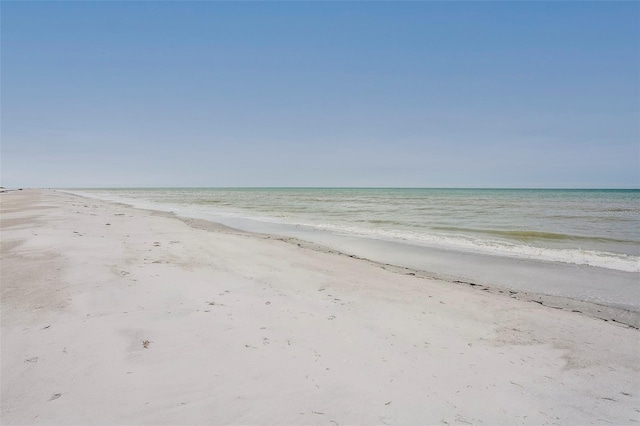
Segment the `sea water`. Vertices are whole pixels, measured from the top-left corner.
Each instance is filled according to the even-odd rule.
[[[301,188],[171,188],[135,189],[87,189],[75,192],[105,199],[174,212],[179,215],[209,219],[248,230],[295,236],[375,260],[423,270],[449,278],[464,278],[518,289],[577,298],[635,309],[640,305],[638,283],[640,276],[640,190],[516,189]]]

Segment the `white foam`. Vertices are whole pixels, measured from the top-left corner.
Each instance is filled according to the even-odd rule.
[[[556,262],[580,265],[586,265],[629,272],[640,272],[640,257],[629,255],[597,251],[593,250],[545,248],[521,244],[512,244],[500,241],[458,236],[449,236],[393,230],[374,230],[349,226],[328,224],[306,224],[301,225],[345,235],[404,242],[410,244],[453,250],[518,258]]]

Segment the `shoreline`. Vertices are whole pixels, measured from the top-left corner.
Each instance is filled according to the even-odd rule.
[[[527,301],[523,294],[505,295],[467,283],[453,283],[358,258],[295,239],[239,231],[209,222],[46,190],[25,190],[1,195],[2,263],[1,421],[8,424],[205,424],[547,424],[626,423],[640,421],[639,331],[612,318],[605,322],[589,315],[541,305],[549,300]]]
[[[425,249],[435,252],[442,251],[447,257],[457,253],[489,258],[577,267],[591,266],[611,271],[615,280],[615,273],[640,273],[640,247],[631,247],[633,240],[619,234],[626,221],[596,225],[588,232],[566,218],[553,200],[553,191],[561,191],[567,203],[581,202],[585,209],[592,208],[607,218],[613,217],[617,207],[605,212],[602,200],[591,206],[582,199],[575,200],[563,190],[554,190],[537,200],[542,206],[538,208],[527,207],[522,194],[508,190],[500,190],[501,195],[492,198],[480,190],[475,196],[453,193],[440,194],[415,190],[406,194],[400,189],[395,193],[366,192],[345,193],[338,189],[299,190],[277,189],[218,189],[214,188],[154,189],[91,189],[67,191],[74,194],[123,203],[141,208],[176,212],[180,216],[199,218],[250,231],[299,237],[323,244],[339,238],[349,240],[361,239]],[[492,203],[499,205],[507,203],[512,211],[495,223],[487,219],[487,212],[495,209]],[[613,198],[609,202],[625,204],[622,209],[633,208],[630,200]],[[393,212],[390,206],[396,203],[406,204],[406,212]],[[461,211],[456,211],[456,202],[470,204]],[[525,217],[516,221],[515,212],[519,209]],[[586,214],[580,219],[591,222],[590,215]],[[561,221],[564,225],[568,230],[557,229]],[[471,220],[469,215],[478,215],[478,221]],[[574,205],[576,215],[583,211]],[[450,218],[448,209],[455,209]],[[372,202],[383,207],[371,207]],[[434,207],[425,207],[431,201]],[[544,226],[540,221],[550,222]]]
[[[482,283],[463,277],[453,277],[442,274],[431,273],[419,268],[403,266],[373,259],[363,256],[350,253],[318,243],[297,237],[244,230],[206,219],[181,216],[172,211],[159,210],[151,208],[142,208],[120,201],[112,201],[62,190],[55,191],[90,200],[97,200],[104,202],[150,212],[154,214],[179,220],[194,228],[216,232],[225,232],[233,234],[251,234],[253,237],[283,241],[305,249],[348,257],[360,260],[389,271],[424,279],[432,279],[446,282],[452,285],[462,285],[469,286],[477,290],[538,304],[552,308],[581,314],[606,321],[611,321],[626,325],[636,329],[640,329],[640,311],[566,297],[510,288],[493,284]]]
[[[224,232],[232,234],[249,234],[255,238],[282,241],[304,249],[356,259],[370,264],[385,270],[403,275],[407,275],[422,279],[443,281],[451,285],[471,286],[474,290],[482,291],[501,296],[538,304],[551,308],[581,314],[606,321],[611,321],[626,325],[635,329],[640,329],[640,312],[631,310],[563,297],[524,291],[516,291],[493,285],[480,284],[469,281],[456,280],[434,275],[419,269],[400,266],[369,259],[337,250],[299,238],[245,231],[202,219],[187,218],[179,216],[174,213],[155,210],[147,210],[162,215],[179,220],[194,228],[214,232]]]

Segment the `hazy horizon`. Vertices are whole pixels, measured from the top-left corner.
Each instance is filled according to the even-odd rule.
[[[138,187],[130,186],[115,186],[111,187],[103,186],[95,186],[93,187],[47,187],[51,189],[59,189],[63,190],[68,189],[432,189],[436,190],[441,189],[480,190],[640,190],[640,187],[466,187],[460,186],[456,187],[402,186],[401,187],[395,186],[225,186],[142,186]],[[33,189],[45,189],[42,187],[33,187]]]

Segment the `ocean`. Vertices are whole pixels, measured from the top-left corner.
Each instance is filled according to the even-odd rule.
[[[497,273],[499,285],[537,291],[546,286],[550,288],[543,292],[621,306],[638,305],[638,281],[640,269],[640,190],[562,189],[441,189],[373,188],[132,188],[128,189],[81,189],[72,192],[142,207],[174,212],[182,216],[208,219],[241,229],[294,236],[375,260],[415,268],[450,278],[478,278],[482,281],[495,280],[497,275],[483,271],[487,262],[500,271],[501,265],[509,266],[525,278],[509,280]],[[593,282],[593,274],[599,282],[590,284],[587,294],[581,294],[576,278]],[[627,300],[608,300],[621,287],[628,287],[618,298],[636,297],[632,304]],[[546,275],[522,273],[522,267],[547,271]],[[537,284],[530,288],[534,281],[557,281],[559,285]],[[567,290],[571,286],[578,286],[579,297]],[[593,285],[602,289],[593,294]]]

